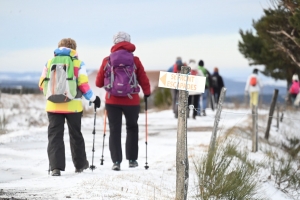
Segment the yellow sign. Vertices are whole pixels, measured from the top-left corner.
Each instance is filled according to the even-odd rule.
[[[203,93],[205,89],[206,77],[201,76],[187,75],[188,74],[172,73],[168,72],[160,71],[159,83],[158,86],[161,87],[174,89],[191,91]]]

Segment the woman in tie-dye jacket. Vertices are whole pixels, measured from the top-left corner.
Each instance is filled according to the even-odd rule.
[[[60,103],[54,103],[48,100],[46,104],[46,109],[49,121],[48,132],[48,147],[47,149],[50,166],[52,172],[52,176],[60,176],[60,171],[65,171],[65,150],[63,137],[64,133],[64,126],[65,120],[67,121],[70,138],[70,144],[73,163],[75,167],[75,172],[81,172],[89,166],[86,156],[84,139],[81,132],[81,120],[83,108],[81,98],[76,98],[68,102]],[[94,103],[95,109],[100,107],[100,98],[93,93],[88,83],[88,78],[84,62],[78,60],[78,56],[76,50],[76,43],[72,38],[61,39],[58,45],[58,48],[54,50],[54,56],[70,56],[75,59],[73,60],[74,68],[74,72],[77,82],[78,88],[86,99]],[[46,64],[42,73],[39,84],[41,90],[43,90],[43,81],[45,78],[48,70],[51,66],[47,64],[53,59],[50,59]]]

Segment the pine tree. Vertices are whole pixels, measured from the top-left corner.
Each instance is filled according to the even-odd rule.
[[[257,33],[255,34],[251,31],[246,31],[240,30],[240,34],[242,38],[238,45],[239,46],[239,50],[249,61],[249,65],[264,65],[265,67],[262,73],[268,76],[272,77],[276,80],[287,80],[287,88],[291,82],[291,78],[294,73],[300,74],[300,39],[299,35],[300,25],[300,0],[293,0],[298,3],[291,4],[292,0],[273,0],[273,8],[265,9],[264,14],[258,21],[253,21],[253,27]]]

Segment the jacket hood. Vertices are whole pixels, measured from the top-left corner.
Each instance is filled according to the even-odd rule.
[[[111,47],[111,52],[114,52],[121,49],[124,49],[131,52],[134,52],[136,48],[135,45],[129,42],[123,41],[125,42],[120,42]]]
[[[196,63],[194,62],[190,62],[188,66],[192,69],[190,70],[198,70],[198,67]]]
[[[54,55],[57,56],[70,56],[74,58],[77,58],[78,60],[78,55],[76,51],[76,50],[71,49],[66,47],[61,47],[54,50]]]

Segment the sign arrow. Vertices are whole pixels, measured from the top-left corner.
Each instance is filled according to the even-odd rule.
[[[165,86],[166,84],[167,73],[164,74],[164,75],[160,77],[160,80]]]

